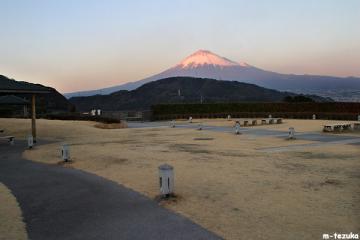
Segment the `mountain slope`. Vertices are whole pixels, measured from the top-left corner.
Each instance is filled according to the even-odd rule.
[[[225,102],[265,102],[281,101],[287,96],[295,94],[263,88],[252,84],[242,83],[234,81],[222,81],[210,79],[183,77],[173,77],[152,82],[145,84],[137,89],[131,91],[123,90],[107,95],[99,95],[84,97],[74,97],[69,100],[74,104],[78,110],[84,111],[88,111],[92,109],[97,108],[104,110],[140,110],[149,109],[151,105],[163,103],[198,103],[202,100],[204,103]]]
[[[38,94],[36,103],[38,112],[61,111],[69,111],[74,110],[74,106],[62,95],[55,89],[50,87],[46,87],[49,89],[50,93],[46,94]],[[18,87],[23,86],[28,89],[30,89],[33,87],[45,87],[39,84],[34,84],[26,82],[14,80],[0,74],[0,89],[10,86],[14,86]],[[31,95],[27,94],[17,94],[17,96],[30,100]],[[0,92],[0,95],[7,95],[5,94]]]
[[[308,93],[320,90],[325,93],[330,90],[351,89],[360,89],[360,78],[356,78],[352,77],[344,78],[326,76],[304,75],[282,74],[263,70],[243,62],[238,63],[217,55],[209,51],[203,50],[199,50],[185,59],[175,66],[165,71],[158,74],[142,80],[99,90],[80,92],[65,94],[66,97],[79,96],[89,96],[97,94],[109,94],[116,91],[123,90],[133,90],[149,82],[171,77],[184,76],[202,78],[207,78],[221,80],[233,80],[241,82],[246,82],[273,89],[294,91]]]

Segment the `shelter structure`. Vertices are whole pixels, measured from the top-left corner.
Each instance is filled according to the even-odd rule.
[[[36,141],[36,95],[50,93],[51,89],[47,87],[42,86],[42,85],[26,83],[25,82],[9,81],[10,82],[2,83],[0,86],[0,94],[2,95],[6,95],[29,94],[31,97],[31,125],[32,135],[35,143]],[[10,97],[11,96],[3,96],[4,100],[4,104],[7,101],[19,101],[19,99],[15,100],[14,96]]]

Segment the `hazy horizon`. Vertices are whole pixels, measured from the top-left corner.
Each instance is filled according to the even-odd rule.
[[[150,1],[70,1],[34,1],[0,0],[0,6],[3,11],[0,17],[0,53],[2,57],[0,61],[0,74],[16,79],[52,86],[62,93],[103,88],[143,79],[172,67],[189,55],[200,49],[206,49],[237,62],[244,62],[263,69],[284,73],[325,75],[334,76],[360,76],[360,31],[357,26],[360,21],[360,1],[353,0],[345,1],[328,0],[320,1],[259,1],[255,2],[243,1],[176,1],[168,2],[164,0]]]

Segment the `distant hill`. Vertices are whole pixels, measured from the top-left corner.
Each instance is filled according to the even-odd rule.
[[[254,84],[264,87],[274,89],[281,91],[288,91],[306,94],[315,94],[326,97],[331,97],[337,100],[344,101],[360,101],[360,98],[354,98],[352,94],[347,94],[354,90],[360,93],[360,78],[352,77],[345,78],[339,77],[308,75],[283,74],[265,70],[244,62],[236,62],[220,56],[209,51],[203,50],[199,50],[186,58],[174,66],[162,72],[139,81],[135,81],[120,85],[91,91],[84,91],[65,94],[68,98],[76,96],[89,96],[98,94],[105,95],[121,90],[133,90],[147,83],[161,79],[182,76],[187,77],[206,78],[220,80],[227,80],[243,82]]]
[[[221,81],[212,79],[185,77],[172,77],[148,83],[132,91],[123,90],[107,95],[99,95],[84,97],[74,97],[69,100],[74,104],[79,111],[88,111],[95,108],[106,110],[142,110],[149,109],[152,105],[164,103],[200,103],[201,101],[204,103],[244,102],[278,102],[283,101],[286,96],[295,96],[296,94],[268,89],[251,84],[234,81]],[[315,101],[326,101],[327,99],[311,96]]]
[[[0,89],[7,89],[12,86],[18,87],[22,87],[28,89],[43,87],[49,89],[50,93],[44,94],[38,94],[36,100],[37,113],[54,112],[63,112],[74,111],[75,107],[61,94],[57,90],[53,88],[44,86],[39,84],[34,84],[22,81],[17,81],[13,79],[9,79],[7,76],[0,75]],[[31,99],[31,94],[17,94],[17,96],[30,101]],[[5,93],[0,93],[0,96],[9,95]]]

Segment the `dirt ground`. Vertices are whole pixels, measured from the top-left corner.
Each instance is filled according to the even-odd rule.
[[[175,190],[178,197],[173,201],[161,203],[166,207],[184,215],[206,228],[227,239],[321,239],[323,233],[347,232],[360,232],[360,145],[347,145],[343,144],[306,147],[284,152],[268,152],[258,150],[264,148],[309,143],[313,142],[296,140],[290,141],[274,137],[256,137],[244,134],[240,135],[226,133],[164,127],[140,129],[96,129],[93,122],[62,121],[38,120],[38,138],[49,143],[37,146],[32,150],[26,150],[23,155],[26,159],[59,165],[61,144],[65,142],[70,145],[72,163],[64,166],[79,168],[108,178],[153,198],[159,193],[158,180],[158,166],[163,163],[172,164],[175,169]],[[20,138],[25,138],[30,129],[30,120],[0,119],[0,127]],[[286,120],[284,124],[267,126],[275,129],[288,128],[289,125],[304,131],[318,131],[324,121],[318,120]],[[205,124],[235,124],[229,121],[200,120]]]
[[[25,225],[22,220],[22,214],[17,202],[16,198],[11,194],[11,192],[4,184],[0,183],[0,240],[24,240],[28,239]]]

